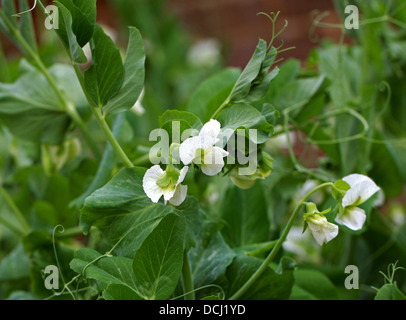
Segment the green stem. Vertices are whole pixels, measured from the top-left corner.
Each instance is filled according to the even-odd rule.
[[[24,216],[16,205],[11,197],[5,189],[0,185],[0,193],[16,217],[20,224],[24,233],[25,234],[29,232],[30,228],[30,227]]]
[[[195,300],[195,295],[194,291],[193,280],[191,272],[190,264],[189,262],[187,250],[185,250],[184,255],[184,261],[182,271],[183,287],[185,296],[185,300]]]
[[[134,165],[124,151],[114,136],[103,115],[102,114],[102,106],[96,106],[92,101],[86,91],[84,84],[84,78],[81,72],[79,67],[76,62],[72,61],[73,66],[78,79],[91,109],[103,130],[107,138],[115,151],[122,160],[126,167],[130,168],[134,167]]]
[[[230,102],[230,98],[229,96],[215,112],[211,117],[211,119],[216,119],[216,118],[219,114]]]
[[[2,10],[0,8],[0,15],[3,19],[12,33],[15,38],[21,46],[25,52],[28,57],[35,63],[39,70],[45,77],[48,82],[58,97],[65,112],[66,112],[82,131],[91,149],[95,156],[99,159],[101,158],[101,153],[87,128],[85,124],[78,113],[75,106],[66,102],[66,98],[58,87],[53,77],[49,74],[48,70],[37,53],[30,46],[21,35],[18,29],[16,29]]]
[[[119,156],[127,168],[131,168],[135,166],[133,164],[131,161],[123,150],[118,142],[114,136],[107,123],[101,112],[101,108],[97,108],[91,107],[91,108],[102,128],[105,134],[111,145],[115,151]]]
[[[272,250],[261,265],[257,270],[239,290],[230,297],[230,300],[236,300],[240,298],[251,286],[254,282],[258,280],[259,278],[268,267],[270,263],[277,254],[286,238],[300,210],[307,198],[308,198],[315,192],[323,188],[327,187],[331,187],[336,188],[332,182],[328,182],[320,185],[315,188],[305,195],[300,201],[297,205],[292,214],[281,236],[275,245]]]

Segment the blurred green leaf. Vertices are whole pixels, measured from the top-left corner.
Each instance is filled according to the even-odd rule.
[[[292,288],[294,282],[293,271],[295,267],[295,263],[291,258],[283,257],[276,271],[268,267],[258,280],[253,283],[250,288],[239,298],[242,300],[285,300],[289,298]],[[229,285],[227,296],[228,297],[232,296],[252,275],[259,267],[262,264],[262,260],[250,256],[238,255],[228,269],[226,275]]]
[[[24,73],[16,82],[9,84],[0,84],[0,119],[10,130],[15,135],[24,139],[41,142],[48,142],[52,144],[57,144],[61,142],[69,126],[70,120],[60,104],[61,103],[57,96],[43,75],[37,71]],[[55,78],[58,85],[64,93],[67,99],[72,101],[78,106],[83,105],[86,101],[72,68],[65,65],[55,65],[49,69],[49,73]]]
[[[187,110],[200,118],[204,122],[208,121],[212,115],[221,104],[229,95],[235,82],[238,78],[241,70],[234,68],[227,68],[219,72],[210,77],[206,80],[202,82],[193,95],[190,100]]]
[[[20,244],[2,260],[1,259],[0,266],[0,281],[9,281],[16,280],[24,278],[28,278],[30,273],[30,263],[27,255],[24,249],[22,244]]]
[[[289,300],[336,300],[338,297],[337,292],[332,282],[322,273],[318,271],[314,270],[299,269],[294,271],[294,278],[295,280]]]

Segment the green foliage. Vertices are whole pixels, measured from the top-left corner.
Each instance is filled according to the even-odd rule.
[[[34,141],[47,142],[54,144],[60,143],[64,138],[70,124],[70,120],[66,112],[62,107],[58,97],[52,89],[43,75],[36,70],[32,70],[22,75],[16,82],[9,84],[0,84],[0,101],[2,105],[0,112],[2,121],[10,130],[14,134],[18,137]],[[57,79],[58,85],[63,91],[65,96],[66,101],[70,101],[78,106],[84,106],[86,101],[74,74],[73,70],[69,67],[64,65],[55,65],[49,69],[49,73]],[[35,86],[31,85],[35,82]]]
[[[269,15],[273,28],[271,41],[260,39],[244,69],[224,67],[220,56],[211,65],[199,65],[189,59],[190,39],[173,16],[168,14],[163,1],[110,1],[121,15],[124,26],[120,33],[128,37],[126,54],[121,45],[121,37],[116,43],[97,22],[96,0],[57,0],[60,28],[55,31],[65,52],[62,56],[50,32],[37,45],[31,13],[25,12],[18,17],[14,1],[1,0],[0,29],[20,50],[26,59],[13,61],[0,49],[0,299],[103,299],[107,300],[182,299],[327,300],[347,298],[386,300],[405,300],[405,274],[399,272],[394,280],[395,264],[382,283],[378,269],[396,259],[403,267],[406,262],[405,213],[402,195],[406,179],[405,130],[406,41],[405,36],[406,10],[400,1],[348,1],[360,6],[362,23],[359,30],[344,31],[353,41],[335,44],[323,40],[304,62],[292,59],[282,63],[280,57],[286,49],[273,45],[287,25],[279,32],[274,28],[278,14]],[[234,147],[239,154],[249,155],[248,146],[256,145],[255,173],[247,177],[237,175],[240,166],[224,156],[225,165],[218,177],[208,177],[197,163],[190,164],[185,179],[175,188],[187,186],[187,196],[178,207],[167,201],[152,202],[146,193],[144,175],[151,166],[149,132],[159,127],[171,134],[179,121],[180,135],[190,128],[198,133],[211,118],[219,121],[224,136],[222,148],[242,128],[245,145]],[[352,173],[367,175],[381,188],[385,205],[380,208],[377,194],[361,205],[368,222],[360,232],[340,227],[338,236],[322,247],[305,233],[295,240],[295,229],[303,230],[303,205],[311,202],[332,224],[336,212],[341,210],[343,197],[350,188],[341,178]],[[360,289],[353,292],[344,289],[344,267],[352,264],[360,266]],[[59,267],[59,290],[51,291],[44,287],[44,269],[51,264]],[[20,0],[18,11],[29,10],[29,1]],[[88,62],[84,48],[90,45],[91,57]],[[337,9],[343,12],[343,1],[337,1]],[[144,113],[133,108],[142,104]],[[315,26],[324,26],[316,17]],[[309,199],[301,199],[313,189]]]

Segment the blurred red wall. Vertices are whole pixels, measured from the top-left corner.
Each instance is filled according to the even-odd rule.
[[[309,1],[297,0],[186,0],[167,0],[169,9],[178,19],[191,36],[197,39],[204,38],[219,38],[227,47],[227,65],[244,66],[251,55],[259,38],[269,39],[271,34],[271,22],[264,16],[258,16],[259,11],[268,13],[280,11],[278,27],[283,26],[284,22],[288,20],[288,27],[281,38],[285,40],[285,47],[295,46],[295,49],[284,54],[284,57],[294,57],[303,61],[308,55],[309,51],[317,44],[311,41],[309,33],[312,23],[310,13],[314,10],[325,11],[329,9],[332,13],[324,20],[328,22],[337,22],[338,18],[334,11],[333,0],[315,0]],[[112,27],[116,27],[118,17],[110,6],[108,0],[98,0],[98,20]],[[325,29],[317,28],[317,35],[321,37],[330,37],[337,40],[340,34],[334,29]],[[3,43],[6,43],[7,51],[15,52],[9,42],[5,41],[3,36]],[[49,3],[53,1],[43,1]]]

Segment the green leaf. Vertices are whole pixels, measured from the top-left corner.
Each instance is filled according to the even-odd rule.
[[[185,139],[190,137],[188,135],[193,133],[185,130],[192,129],[196,130],[200,130],[203,125],[199,118],[192,113],[184,111],[172,110],[167,110],[164,114],[159,117],[159,123],[160,127],[170,134],[170,142],[182,143],[182,134],[190,132],[189,133]],[[179,130],[176,128],[174,128],[174,122],[179,122]],[[178,137],[177,135],[179,131],[180,135]]]
[[[253,83],[261,72],[263,64],[267,54],[267,44],[265,40],[260,39],[255,51],[251,59],[241,74],[233,88],[230,95],[230,101],[235,102],[240,101],[247,97],[251,89]]]
[[[85,90],[95,106],[105,106],[110,99],[118,93],[123,84],[125,76],[124,68],[120,53],[111,38],[107,36],[101,27],[97,25],[95,25],[93,37],[91,41],[91,45],[93,65],[89,69],[85,71]]]
[[[211,233],[212,235],[207,238],[199,238],[195,248],[191,248],[189,252],[189,257],[191,265],[194,287],[199,288],[205,285],[211,284],[225,273],[226,269],[232,262],[235,256],[235,254],[225,242],[220,232]]]
[[[56,30],[62,40],[69,51],[73,61],[79,63],[83,63],[87,62],[87,59],[82,48],[79,44],[76,36],[72,29],[73,29],[73,18],[70,10],[61,3],[56,2],[58,5],[60,13],[59,24],[60,22],[60,27]]]
[[[291,258],[283,257],[277,270],[275,271],[269,267],[265,271],[258,280],[253,283],[249,290],[248,290],[238,299],[245,300],[285,300],[289,298],[294,281],[293,272],[295,266],[295,262]],[[231,296],[240,289],[258,268],[262,264],[262,260],[249,256],[239,255],[227,270],[226,277],[228,281],[229,285],[227,297]]]
[[[267,96],[274,97],[278,94],[278,91],[286,85],[294,80],[298,76],[300,69],[300,61],[295,59],[290,59],[281,65],[280,64],[278,76],[273,80],[272,84],[273,84],[269,89]]]
[[[210,120],[210,117],[221,104],[222,102],[226,100],[230,93],[235,82],[238,78],[240,74],[240,70],[235,68],[228,68],[215,74],[202,82],[193,95],[190,100],[187,110],[200,118],[203,122]]]
[[[160,128],[164,127],[167,123],[174,121],[184,122],[185,123],[185,127],[189,128],[200,129],[203,125],[200,119],[192,113],[184,111],[172,110],[167,110],[164,114],[160,116],[159,120]]]
[[[83,194],[72,202],[70,205],[80,208],[84,205],[85,199],[98,189],[104,186],[112,177],[117,155],[113,148],[112,148],[111,144],[107,144],[105,149],[96,174],[93,178],[91,183]],[[125,118],[123,114],[117,116],[114,120],[112,128],[112,132],[114,137],[118,139],[121,133],[125,132]]]
[[[0,281],[7,281],[16,280],[29,277],[30,271],[30,263],[27,255],[25,252],[22,244],[18,244],[14,250],[3,259],[0,263]]]
[[[321,77],[313,78],[299,79],[288,83],[278,91],[278,93],[275,97],[271,99],[270,103],[274,106],[279,110],[282,110],[291,107],[295,106],[296,113],[301,108],[307,104],[310,100],[318,91],[322,85],[325,80],[325,76],[319,76]]]
[[[372,168],[369,172],[369,176],[383,189],[386,197],[392,197],[401,194],[403,187],[403,183],[401,178],[402,174],[399,167],[400,163],[396,161],[396,154],[393,149],[393,147],[387,142],[382,143],[377,143],[372,145],[371,156]],[[375,131],[374,139],[385,141],[383,135],[377,131]]]
[[[378,290],[378,291],[374,299],[375,300],[406,300],[406,295],[401,292],[398,288],[395,282],[391,284],[386,284]]]
[[[281,117],[280,116],[280,112],[273,107],[273,106],[268,103],[264,103],[262,107],[261,114],[264,116],[268,123],[269,123],[273,126],[277,125],[276,124],[277,118]]]
[[[295,280],[289,300],[336,300],[338,297],[337,292],[335,287],[329,279],[322,273],[318,271],[314,270],[303,270],[299,269],[294,271],[294,278]]]
[[[104,109],[107,114],[113,114],[125,111],[133,107],[140,95],[144,84],[145,72],[145,54],[142,37],[138,29],[134,27],[129,27],[130,35],[126,58],[124,64],[124,73],[125,73],[123,85],[117,95],[112,98],[105,107]]]
[[[185,218],[172,214],[165,217],[149,236],[145,240],[135,254],[133,262],[133,268],[135,276],[135,284],[141,294],[147,299],[160,300],[168,298],[174,291],[180,277],[183,263],[183,253],[185,237]]]
[[[278,76],[279,72],[279,68],[275,67],[272,71],[265,75],[264,79],[259,84],[252,87],[249,93],[249,94],[244,100],[248,102],[252,102],[257,101],[261,99],[265,96],[269,89],[271,85],[272,80],[273,80]]]
[[[29,292],[21,291],[15,291],[6,299],[9,300],[25,300],[23,301],[32,300],[39,300]]]
[[[122,170],[112,178],[110,182],[87,198],[82,211],[80,224],[83,230],[87,233],[91,226],[96,226],[102,231],[108,241],[112,245],[116,245],[115,249],[118,254],[128,257],[133,257],[135,253],[144,241],[166,215],[177,212],[173,206],[167,206],[162,203],[152,203],[143,191],[142,180],[146,169],[134,168]]]
[[[231,187],[226,194],[222,206],[222,219],[224,222],[224,227],[221,232],[228,244],[232,247],[239,247],[268,240],[270,227],[267,215],[267,206],[263,190],[261,184],[257,184],[249,190],[242,190],[236,187]]]
[[[134,291],[134,290],[125,285],[112,283],[103,291],[103,298],[106,300],[140,300],[140,297]]]
[[[92,37],[96,20],[96,0],[80,1],[82,0],[58,0],[56,2],[60,8],[64,8],[62,15],[59,20],[60,26],[56,30],[63,42],[67,45],[73,45],[69,38],[76,39],[77,41],[77,45],[82,48],[83,46],[87,44]],[[67,22],[66,18],[67,18],[71,21]]]
[[[9,84],[4,84],[0,83],[0,121],[4,123],[15,136],[32,141],[47,142],[53,144],[57,144],[61,142],[70,123],[70,119],[62,108],[60,100],[43,75],[35,70],[22,75],[16,82]],[[55,65],[49,69],[49,73],[53,76],[58,85],[65,94],[67,100],[73,101],[76,106],[84,105],[86,100],[81,90],[75,74],[72,68],[65,65]]]
[[[257,144],[264,143],[270,136],[273,131],[273,127],[261,113],[255,108],[251,106],[242,104],[233,105],[233,106],[222,111],[219,115],[217,119],[221,123],[223,132],[227,132],[231,133],[235,131],[240,128],[245,128],[248,134],[248,129],[257,129],[257,136],[255,140],[254,137],[250,137],[251,141]]]
[[[87,248],[82,248],[75,252],[74,258],[70,263],[70,267],[78,274],[83,274],[88,279],[94,279],[100,283],[108,286],[106,295],[109,297],[118,297],[119,290],[125,290],[127,296],[130,294],[133,299],[140,300],[135,283],[135,276],[133,272],[131,259],[123,257],[104,256],[94,250]],[[114,287],[110,287],[110,285],[115,285]]]

